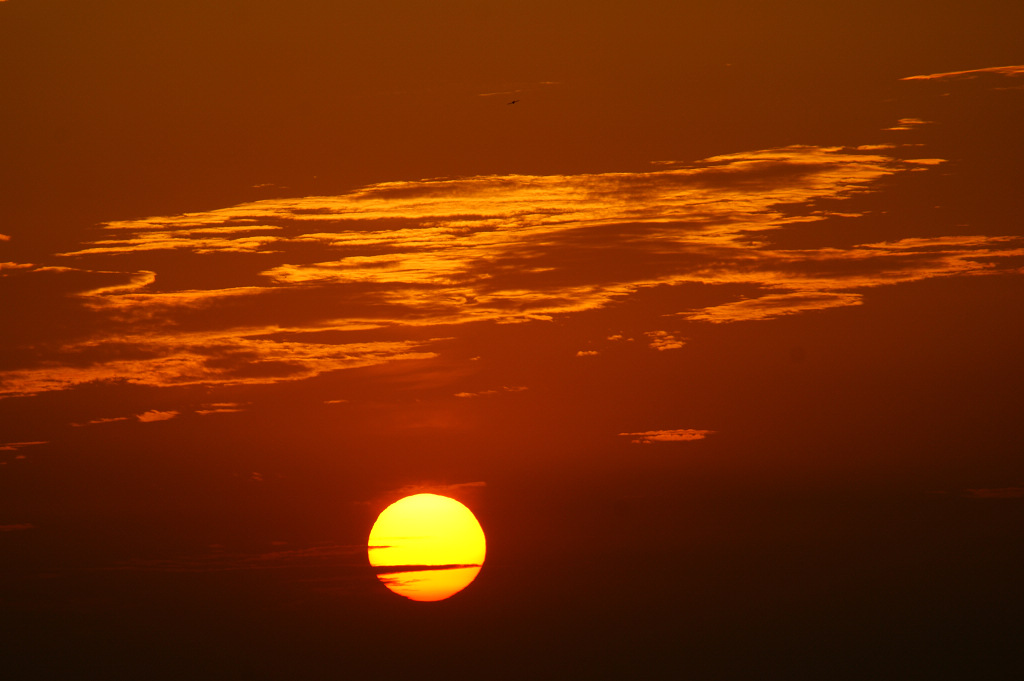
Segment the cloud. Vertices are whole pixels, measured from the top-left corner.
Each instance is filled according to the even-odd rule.
[[[550,87],[562,84],[557,81],[539,81],[541,82],[508,84],[504,85],[500,90],[478,93],[478,97],[510,96],[524,92],[538,89],[538,86],[542,88]]]
[[[347,281],[446,281],[481,256],[542,237],[599,225],[643,222],[657,226],[677,219],[696,222],[686,231],[706,231],[700,224],[725,218],[747,218],[744,229],[756,228],[784,216],[769,209],[775,204],[829,195],[847,195],[860,189],[859,185],[900,170],[895,159],[834,148],[790,147],[713,157],[692,166],[646,172],[540,176],[513,175],[382,183],[343,195],[260,201],[208,212],[107,223],[104,227],[124,238],[99,241],[64,256],[139,252],[153,249],[154,234],[161,235],[160,248],[202,253],[239,250],[233,239],[208,240],[207,235],[272,229],[282,233],[273,237],[274,250],[312,242],[350,251],[338,261],[281,265],[265,272],[274,282]],[[676,235],[678,228],[654,234],[664,240]],[[270,242],[244,249],[267,251]]]
[[[802,312],[862,304],[862,295],[853,293],[800,292],[795,293],[762,295],[758,297],[723,304],[706,308],[698,312],[682,314],[688,319],[718,323],[769,319]]]
[[[676,349],[681,348],[685,345],[686,339],[674,332],[659,330],[655,331],[644,332],[651,339],[648,344],[651,348],[661,351]]]
[[[262,233],[279,231],[283,227],[272,225],[251,224],[252,220],[232,209],[211,213],[189,213],[177,216],[130,221],[120,221],[105,223],[103,229],[116,238],[95,240],[87,248],[61,253],[62,256],[73,256],[184,249],[200,253],[227,252],[252,252],[263,250],[280,239],[276,235]],[[208,222],[213,215],[217,215],[217,222]]]
[[[457,500],[464,502],[478,498],[481,491],[487,487],[487,483],[483,481],[474,481],[459,483],[430,482],[426,481],[383,492],[375,497],[372,501],[362,503],[370,506],[377,512],[381,511],[394,502],[407,496],[426,493],[452,497]]]
[[[674,430],[660,430],[632,433],[619,433],[619,435],[631,438],[631,443],[642,444],[651,444],[655,442],[674,442],[691,441],[703,439],[708,435],[716,432],[712,430],[682,429]]]
[[[206,415],[218,413],[235,413],[243,411],[241,405],[234,403],[213,403],[215,404],[205,405],[201,409],[197,409],[195,413],[202,415]]]
[[[33,269],[37,267],[35,264],[29,263],[5,262],[0,262],[0,276],[9,276],[3,272],[4,270],[11,271],[9,270],[26,269]]]
[[[1006,487],[1002,488],[974,488],[965,490],[965,496],[971,498],[983,499],[1002,498],[1020,498],[1024,497],[1024,487]]]
[[[596,356],[600,354],[600,352],[596,350],[581,350],[576,353],[576,357],[585,357]]]
[[[1010,65],[1012,66],[992,67],[969,70],[920,75],[905,77],[901,79],[906,81],[913,80],[927,80],[961,78],[975,78],[982,75],[992,75],[1013,76],[1024,75],[1024,65]]]
[[[231,402],[217,403],[203,405],[194,412],[199,415],[206,415],[220,413],[233,413],[243,411],[242,405]],[[134,419],[143,423],[169,420],[181,414],[177,411],[167,411],[152,410],[133,416]],[[77,427],[127,421],[133,417],[119,416],[117,417],[105,417],[93,419],[82,423],[72,423],[71,425]]]
[[[912,129],[919,126],[931,123],[931,121],[927,121],[917,118],[901,118],[895,126],[890,127],[883,129],[889,131],[903,131]]]
[[[153,410],[142,413],[136,416],[137,420],[141,422],[154,422],[168,420],[177,416],[180,413],[176,411],[164,411]]]
[[[421,342],[411,341],[332,344],[272,339],[264,335],[281,330],[273,327],[262,330],[232,329],[220,332],[155,336],[123,336],[77,344],[56,353],[56,359],[65,359],[66,364],[56,370],[52,365],[0,372],[0,397],[32,394],[69,388],[91,382],[126,379],[135,384],[162,387],[211,384],[220,385],[264,384],[308,378],[330,371],[368,366],[396,360],[433,358],[436,353],[415,351]],[[101,361],[73,362],[76,355],[88,352],[113,355]],[[137,357],[121,357],[116,347],[129,344]]]
[[[692,320],[710,321],[715,323],[768,319],[789,314],[862,304],[862,294],[857,290],[953,275],[977,275],[1002,271],[1019,272],[1012,268],[1012,258],[1024,255],[1024,239],[1013,237],[952,236],[929,238],[912,238],[895,241],[860,245],[845,249],[826,248],[795,251],[768,249],[748,257],[748,262],[761,279],[757,282],[741,273],[722,272],[719,281],[733,281],[759,285],[759,291],[755,296],[678,314]],[[999,268],[998,260],[1005,257],[1009,264],[1008,269]]]
[[[416,564],[410,565],[380,565],[372,568],[379,576],[396,575],[402,573],[425,571],[446,570],[481,567],[480,563],[472,563],[468,564],[451,564],[429,565]],[[400,583],[404,580],[396,579],[383,579],[385,583]],[[376,548],[391,548],[389,547],[373,547]]]
[[[881,189],[881,180],[900,173],[926,172],[942,159],[897,159],[890,144],[855,147],[792,146],[711,157],[698,162],[657,166],[649,171],[537,176],[518,174],[379,183],[338,195],[263,200],[208,211],[106,223],[101,238],[55,257],[62,263],[13,269],[0,282],[5,300],[42,300],[74,322],[74,338],[46,325],[19,330],[0,344],[21,359],[0,372],[0,398],[67,389],[89,382],[122,380],[155,387],[253,385],[302,380],[329,372],[410,360],[435,360],[437,338],[426,339],[422,327],[536,322],[603,308],[651,289],[697,284],[732,291],[716,304],[664,311],[684,319],[717,323],[758,320],[861,304],[864,289],[938,277],[1015,271],[1009,257],[1024,254],[1024,240],[1011,237],[942,237],[857,245],[847,248],[781,248],[772,244],[773,233],[805,224],[862,217],[858,211],[819,208]],[[661,351],[681,347],[682,335],[648,336],[650,345]],[[230,257],[232,268],[210,267],[211,258]]]
[[[455,397],[465,398],[469,398],[495,394],[499,391],[492,389],[490,390],[485,390],[477,392],[463,392],[455,393]]]
[[[499,389],[490,389],[473,392],[463,392],[455,393],[455,397],[465,398],[469,398],[493,395],[498,394],[501,392],[520,392],[528,390],[528,387],[522,386],[503,386]]]
[[[220,546],[212,546],[212,553],[166,559],[141,559],[120,563],[110,569],[117,571],[178,572],[190,573],[246,571],[291,568],[320,567],[344,568],[353,566],[364,570],[366,545],[346,545],[325,544],[301,549],[275,550],[259,553],[225,552]],[[280,542],[271,542],[275,546],[280,546]]]
[[[71,425],[75,427],[80,427],[88,425],[92,425],[122,421],[128,420],[128,417],[121,416],[123,417],[104,417],[90,420],[84,423],[72,423]]]
[[[17,451],[25,447],[48,444],[48,441],[28,441],[24,442],[20,442],[0,443],[0,451]]]
[[[517,94],[523,92],[519,88],[514,90],[508,90],[493,92],[480,93],[476,96],[482,97],[505,96]]]
[[[0,525],[0,532],[26,531],[27,530],[35,529],[35,525],[31,523],[21,523],[19,524],[12,524]]]

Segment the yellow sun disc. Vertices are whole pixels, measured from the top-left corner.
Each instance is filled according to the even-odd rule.
[[[389,506],[380,514],[371,530],[368,541],[368,556],[370,564],[377,568],[378,578],[392,591],[413,600],[422,601],[443,600],[462,590],[475,579],[483,564],[486,551],[485,537],[479,522],[468,508],[454,499],[434,494],[419,494],[403,498]]]

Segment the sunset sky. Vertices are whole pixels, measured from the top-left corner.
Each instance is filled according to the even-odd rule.
[[[195,679],[306,678],[645,678],[669,668],[672,678],[981,679],[1020,665],[1024,501],[1024,5],[1018,1],[813,3],[801,1],[468,2],[0,0],[0,637],[11,678]],[[367,561],[367,538],[378,513],[401,497],[422,492],[453,497],[473,511],[487,536],[487,563],[472,584],[448,600],[418,604],[386,590]]]

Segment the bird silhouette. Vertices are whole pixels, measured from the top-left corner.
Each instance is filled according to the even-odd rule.
[[[509,105],[515,104],[516,103],[520,101],[521,100],[516,99],[506,103]]]

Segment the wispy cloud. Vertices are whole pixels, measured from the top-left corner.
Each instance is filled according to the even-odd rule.
[[[620,436],[629,437],[632,443],[639,444],[651,444],[655,442],[679,442],[699,440],[703,439],[708,435],[716,432],[712,430],[686,429],[675,429],[673,430],[659,430],[631,433],[619,433]]]
[[[83,423],[72,423],[71,425],[75,427],[80,427],[89,425],[93,425],[116,422],[125,421],[129,420],[129,417],[123,416],[117,417],[103,417],[90,420]]]
[[[402,359],[425,359],[437,356],[432,352],[417,352],[423,342],[413,341],[350,343],[323,343],[279,340],[268,336],[282,330],[273,327],[264,329],[231,329],[219,332],[169,335],[108,337],[58,350],[51,359],[64,360],[69,364],[56,370],[50,365],[3,372],[0,376],[0,396],[25,395],[54,390],[60,390],[95,381],[112,381],[126,379],[134,383],[161,387],[207,384],[225,385],[264,384],[308,378],[329,371],[367,366]],[[137,357],[122,358],[116,348],[124,344],[133,344]],[[83,366],[75,359],[91,350],[101,358]]]
[[[125,380],[151,386],[263,384],[299,380],[338,370],[437,357],[437,342],[417,329],[487,322],[504,324],[540,321],[601,308],[649,289],[699,283],[735,291],[720,303],[665,312],[692,321],[715,323],[758,320],[860,304],[864,289],[943,276],[1015,271],[1009,256],[1024,254],[1024,239],[994,236],[915,238],[837,248],[778,248],[770,241],[775,231],[832,219],[861,217],[857,210],[822,210],[819,206],[873,192],[882,179],[901,173],[926,172],[942,159],[898,159],[887,144],[846,148],[798,146],[718,156],[690,164],[658,165],[651,171],[547,176],[507,175],[381,183],[344,194],[258,201],[209,211],[107,223],[100,238],[60,257],[65,264],[14,268],[0,282],[22,298],[54,299],[75,315],[75,338],[30,335],[45,331],[19,330],[23,362],[0,373],[0,397],[67,389],[91,381]],[[646,337],[655,350],[678,349],[684,341],[678,332],[653,331]],[[231,257],[232,268],[209,267],[210,258]]]
[[[178,416],[179,412],[175,411],[165,411],[151,410],[135,416],[137,420],[144,423],[168,420]]]
[[[17,524],[10,524],[0,525],[0,532],[6,532],[23,531],[35,529],[35,525],[31,523],[19,523]]]
[[[130,239],[110,239],[97,241],[89,248],[62,254],[63,255],[108,254],[124,253],[126,248],[134,252],[182,249],[186,249],[199,253],[228,252],[257,252],[279,240],[276,236],[256,236],[251,233],[280,229],[279,227],[259,226],[247,227],[219,226],[215,229],[204,230],[198,227],[187,229],[138,233],[138,225],[134,223],[131,227],[107,226],[112,230],[130,229],[136,233]]]
[[[555,81],[539,81],[541,82],[526,83],[506,84],[498,87],[502,89],[480,93],[477,95],[480,97],[494,97],[496,96],[503,97],[560,85],[562,83]]]
[[[901,131],[910,130],[917,127],[931,123],[932,122],[917,118],[901,118],[895,126],[885,128],[885,130],[892,131]]]
[[[689,319],[717,323],[768,319],[802,312],[862,304],[862,295],[853,293],[807,292],[794,292],[794,293],[762,295],[758,297],[726,303],[691,313],[682,313]]]
[[[429,480],[403,486],[399,488],[385,491],[377,495],[374,499],[359,503],[371,507],[377,514],[396,501],[407,496],[426,493],[448,496],[467,504],[472,507],[487,487],[486,481],[478,480],[459,483],[438,482]]]
[[[389,496],[399,497],[422,493],[445,494],[453,494],[462,491],[487,487],[487,482],[478,480],[469,482],[457,483],[437,483],[427,482],[410,485],[388,492]]]
[[[23,448],[38,445],[47,444],[49,441],[26,441],[24,442],[18,442],[0,443],[0,451],[17,451]]]
[[[230,552],[216,549],[206,554],[195,555],[164,559],[141,559],[119,564],[110,569],[114,570],[168,572],[210,572],[241,571],[329,566],[340,567],[357,566],[362,567],[365,563],[365,546],[326,544],[299,549],[277,549],[260,553],[250,553]]]
[[[203,405],[203,408],[197,409],[195,413],[201,415],[205,415],[221,413],[237,413],[243,411],[243,409],[241,405],[237,403],[215,403],[208,405]]]
[[[382,565],[374,567],[373,570],[382,577],[412,572],[417,572],[455,570],[470,568],[478,568],[482,565],[478,563],[471,563],[467,564],[450,564],[428,565],[419,564],[405,565]],[[382,579],[386,583],[397,584],[406,581],[401,579]]]
[[[1004,487],[1002,488],[973,488],[965,490],[965,497],[983,499],[1002,498],[1024,498],[1024,487]]]
[[[992,67],[969,70],[920,75],[911,76],[902,78],[901,80],[926,80],[959,78],[974,78],[983,75],[992,75],[1013,76],[1024,75],[1024,65],[1010,65],[1012,66]]]
[[[474,392],[463,392],[455,393],[455,397],[466,398],[471,398],[484,396],[495,395],[504,392],[520,392],[528,390],[528,388],[524,386],[503,386],[499,389],[487,389]]]
[[[761,262],[755,269],[761,279],[762,291],[756,296],[680,314],[690,319],[717,322],[760,320],[802,312],[862,304],[862,295],[857,290],[953,275],[976,275],[1003,271],[1016,272],[1011,257],[1024,255],[1024,239],[1013,237],[955,237],[913,238],[890,242],[859,245],[846,249],[826,248],[800,251],[768,250],[751,257]],[[723,272],[721,279],[756,283],[749,279]],[[1008,268],[1002,271],[997,262],[1002,258],[1007,258]]]

